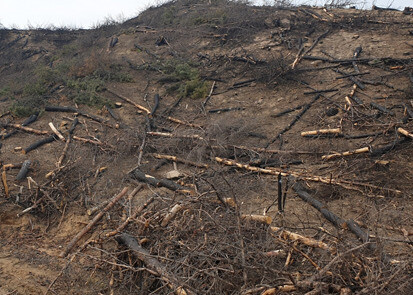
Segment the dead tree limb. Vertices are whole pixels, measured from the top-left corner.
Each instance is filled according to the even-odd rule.
[[[141,206],[130,216],[115,230],[106,234],[106,237],[116,236],[114,235],[118,234],[124,230],[130,222],[136,219],[138,215],[150,205],[155,199],[152,196],[145,204]]]
[[[154,154],[150,154],[154,157],[158,159],[165,159],[170,161],[177,162],[185,164],[190,165],[201,168],[206,168],[210,167],[206,164],[200,163],[198,163],[179,158],[175,156],[160,154],[156,154],[156,153]]]
[[[76,113],[80,115],[95,121],[99,123],[102,123],[109,126],[110,127],[114,127],[109,124],[106,123],[104,119],[94,115],[92,115],[86,112],[76,108],[67,106],[46,106],[45,109],[45,111],[52,112],[63,112]]]
[[[156,187],[164,187],[170,190],[185,193],[193,194],[193,191],[186,188],[170,180],[164,179],[158,179],[150,175],[148,175],[143,172],[137,167],[128,172],[128,176],[129,175],[133,178],[139,181],[144,182]]]
[[[72,249],[81,238],[99,221],[105,213],[109,210],[127,193],[129,187],[125,187],[119,194],[115,196],[109,204],[100,212],[93,218],[91,222],[82,229],[69,243],[59,256],[61,257],[65,257]]]
[[[155,258],[145,249],[139,245],[138,241],[132,236],[128,234],[124,233],[116,237],[117,242],[126,246],[130,249],[134,251],[139,259],[144,262],[148,269],[158,274],[162,280],[166,282],[170,288],[174,290],[175,294],[180,295],[195,294],[190,291],[184,288],[183,284],[171,273],[167,269],[164,265],[163,265]]]
[[[297,241],[301,243],[310,247],[323,249],[334,253],[336,250],[335,248],[330,246],[323,242],[309,237],[303,236],[299,234],[291,232],[281,228],[277,227],[273,226],[275,227],[270,227],[271,231],[275,232],[273,233],[278,233],[283,239],[287,239],[293,241]]]
[[[398,132],[403,135],[412,139],[413,139],[413,133],[411,133],[404,129],[400,127],[400,128],[397,129]]]
[[[319,98],[321,95],[322,94],[317,94],[312,100],[312,101],[305,105],[305,106],[301,111],[290,123],[290,124],[281,131],[279,132],[277,136],[272,139],[265,147],[266,148],[267,148],[278,139],[286,132],[290,130],[297,122],[310,108]]]
[[[16,177],[16,180],[20,181],[25,179],[29,171],[30,165],[31,165],[31,161],[29,160],[25,160],[23,163],[21,168]]]
[[[39,113],[38,112],[32,115],[24,121],[21,125],[21,126],[25,127],[36,121],[38,117]],[[1,137],[2,139],[6,139],[17,133],[17,130],[14,130],[6,134]]]
[[[297,193],[300,198],[311,205],[315,208],[329,221],[334,225],[339,228],[345,228],[346,224],[345,220],[336,215],[330,211],[326,209],[325,205],[310,196],[304,189],[304,188],[300,182],[296,182],[292,187],[295,192]]]
[[[33,150],[34,150],[48,143],[50,143],[56,140],[57,140],[57,136],[54,134],[48,137],[38,141],[32,144],[26,148],[22,150],[23,154],[26,154]]]
[[[215,87],[216,81],[213,81],[213,83],[211,87],[210,91],[208,95],[202,103],[201,106],[204,111],[206,105],[209,101],[212,96],[213,92]]]
[[[303,108],[306,105],[304,104],[291,108],[285,110],[273,115],[270,115],[270,117],[276,118],[292,112]]]
[[[49,131],[39,130],[28,127],[23,126],[19,124],[0,124],[4,127],[9,127],[13,128],[29,133],[31,133],[39,135],[49,135],[50,133]]]
[[[147,108],[138,104],[132,100],[118,93],[112,89],[107,88],[106,90],[110,93],[127,102],[136,107],[140,112],[140,113],[144,112],[147,116],[148,115],[152,112]]]
[[[303,56],[307,55],[310,51],[311,52],[314,47],[318,44],[320,40],[324,38],[329,34],[331,30],[329,29],[318,37],[317,37],[313,43],[308,49],[303,52],[305,53],[300,52],[298,53],[296,58],[292,65],[292,69],[294,69],[299,62],[301,61],[302,57]]]
[[[321,182],[321,183],[338,185],[346,189],[361,191],[356,187],[364,187],[379,190],[385,190],[399,194],[403,192],[399,191],[401,190],[385,188],[365,183],[358,182],[345,180],[337,180],[337,179],[311,175],[304,173],[292,171],[287,171],[277,168],[261,168],[239,163],[232,160],[217,157],[214,159],[219,163],[230,166],[233,166],[253,172],[279,176],[277,175],[280,174],[283,176],[292,176],[303,180],[317,182]]]

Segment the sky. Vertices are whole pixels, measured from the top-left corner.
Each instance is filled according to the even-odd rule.
[[[85,28],[90,28],[110,18],[117,20],[125,20],[136,16],[141,12],[150,6],[157,5],[165,0],[0,0],[0,22],[4,27],[11,28],[11,27],[23,29],[30,27],[47,27],[51,26],[58,27]],[[367,2],[364,6],[365,9],[371,8],[373,1],[377,6],[384,7],[392,7],[402,9],[406,6],[413,6],[413,0],[353,0],[356,2]],[[322,4],[330,0],[291,0],[296,4],[300,3],[309,4],[313,3]],[[255,0],[259,2],[265,1],[270,3],[272,0]]]

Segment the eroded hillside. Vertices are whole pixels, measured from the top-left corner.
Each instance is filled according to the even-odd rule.
[[[413,288],[412,273],[413,115],[413,15],[396,11],[364,11],[340,9],[253,7],[235,3],[178,1],[147,10],[137,17],[122,24],[108,24],[93,30],[0,30],[0,158],[2,177],[0,198],[0,294],[274,294],[284,292],[292,294],[410,294]]]

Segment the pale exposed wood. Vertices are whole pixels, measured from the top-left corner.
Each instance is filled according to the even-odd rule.
[[[7,170],[3,169],[2,174],[2,181],[5,192],[6,199],[7,198],[9,198],[9,190],[7,182],[7,178],[6,171]]]
[[[173,117],[167,116],[166,118],[171,121],[175,123],[183,125],[194,128],[202,128],[202,126],[197,124],[189,123]]]
[[[23,126],[19,124],[3,124],[3,126],[8,127],[10,127],[21,130],[22,131],[39,135],[49,135],[50,133],[49,131],[39,130],[28,127]]]
[[[182,205],[178,204],[175,204],[165,216],[162,221],[161,226],[164,227],[176,216],[176,214],[184,208]]]
[[[327,155],[323,155],[322,158],[324,160],[328,160],[333,159],[338,157],[354,155],[355,154],[367,153],[370,152],[370,148],[368,147],[364,147],[351,151],[347,151],[340,153],[336,153]]]
[[[48,124],[51,129],[58,137],[58,138],[64,142],[66,141],[62,134],[61,134],[53,124],[52,122],[48,122],[50,123]]]
[[[151,111],[147,108],[138,104],[132,100],[122,95],[111,89],[107,88],[106,90],[110,93],[127,102],[136,107],[140,112],[140,113],[144,112],[146,114],[150,114]]]
[[[309,181],[320,182],[322,183],[338,185],[347,189],[356,190],[360,190],[353,186],[358,186],[390,191],[396,193],[401,193],[401,190],[385,188],[369,184],[354,181],[342,180],[337,180],[337,179],[318,176],[306,174],[301,172],[287,171],[277,168],[261,168],[239,163],[231,160],[218,157],[215,157],[215,160],[219,163],[230,166],[234,166],[243,169],[259,173],[274,175],[278,176],[279,173],[283,176],[288,176],[290,175],[297,178]]]
[[[284,239],[287,239],[293,241],[297,241],[310,247],[316,248],[320,248],[331,252],[335,252],[335,248],[330,246],[325,243],[321,241],[315,240],[315,239],[300,235],[301,234],[294,233],[278,227],[273,226],[269,228],[274,232],[277,233]]]
[[[270,216],[258,215],[249,215],[245,214],[240,217],[244,220],[250,221],[254,221],[265,224],[269,225],[272,223],[272,219]]]
[[[403,135],[412,139],[413,139],[413,133],[411,133],[404,129],[400,127],[397,130],[399,133]]]
[[[322,129],[309,131],[305,131],[301,132],[301,136],[307,136],[324,135],[340,135],[342,132],[340,128],[335,128],[333,129]]]

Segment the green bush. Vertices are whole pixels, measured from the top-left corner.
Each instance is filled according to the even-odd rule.
[[[27,117],[37,112],[41,111],[44,106],[45,102],[43,98],[37,97],[25,97],[27,98],[22,98],[14,102],[10,108],[10,110],[14,116],[21,117]]]
[[[98,94],[104,90],[105,90],[105,82],[102,78],[98,77],[85,77],[76,79],[68,80],[66,84],[69,89],[73,92],[70,94],[70,98],[74,100],[76,103],[89,105],[90,106],[96,106],[100,107],[104,105],[109,103],[108,99],[107,99]]]
[[[169,75],[160,80],[165,83],[178,81],[167,89],[167,93],[171,94],[175,92],[179,93],[180,97],[190,97],[194,99],[202,98],[206,97],[208,90],[208,84],[200,79],[198,70],[192,66],[188,63],[176,60],[169,60],[163,67],[163,72]]]

